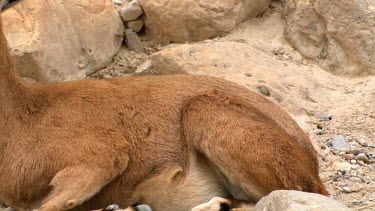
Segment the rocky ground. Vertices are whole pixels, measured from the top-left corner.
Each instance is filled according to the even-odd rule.
[[[345,77],[335,76],[324,71],[314,63],[304,58],[289,45],[283,34],[284,24],[281,5],[277,3],[273,3],[268,11],[263,15],[256,18],[246,20],[225,36],[201,42],[184,44],[173,44],[162,47],[147,41],[141,41],[145,46],[146,51],[138,53],[129,50],[124,46],[112,64],[90,76],[90,78],[126,77],[142,74],[159,74],[182,73],[210,75],[227,79],[243,85],[268,97],[289,111],[302,128],[311,135],[311,139],[319,152],[319,160],[321,164],[321,176],[331,196],[349,207],[361,210],[374,210],[375,198],[375,103],[375,77]],[[167,62],[168,58],[174,62]],[[173,69],[170,73],[167,69]]]

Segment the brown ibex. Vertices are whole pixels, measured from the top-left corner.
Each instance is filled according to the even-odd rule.
[[[44,85],[24,83],[16,74],[16,67],[10,55],[0,19],[0,202],[20,210],[32,210],[49,211],[73,209],[78,210],[96,209],[115,203],[123,207],[138,203],[146,203],[156,211],[177,210],[210,210],[229,209],[242,203],[255,202],[275,189],[292,189],[323,194],[327,194],[318,174],[317,154],[307,136],[286,112],[265,98],[231,82],[211,77],[186,75],[148,76],[102,80],[88,80]],[[7,7],[13,0],[0,0],[2,6]]]

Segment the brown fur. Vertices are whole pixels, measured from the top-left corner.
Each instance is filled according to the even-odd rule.
[[[184,75],[152,76],[102,80],[90,80],[44,85],[26,84],[17,77],[15,67],[7,47],[0,21],[0,201],[17,209],[36,209],[46,211],[72,209],[81,210],[99,208],[115,203],[123,207],[136,203],[147,203],[155,210],[188,210],[217,196],[256,201],[275,189],[293,189],[323,194],[327,193],[318,175],[318,166],[316,154],[308,138],[287,113],[268,100],[236,84],[212,77]]]

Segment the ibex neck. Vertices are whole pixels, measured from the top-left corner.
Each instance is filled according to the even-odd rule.
[[[28,91],[27,87],[23,81],[17,76],[15,64],[10,54],[6,39],[2,27],[2,22],[0,17],[0,114],[8,114],[13,113],[12,111],[25,105],[26,97]]]

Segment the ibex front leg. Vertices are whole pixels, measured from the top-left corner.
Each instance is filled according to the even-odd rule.
[[[107,169],[97,168],[82,166],[75,166],[71,167],[68,167],[58,172],[51,182],[52,190],[48,196],[47,196],[36,210],[39,211],[55,211],[66,210],[71,209],[79,205],[92,197],[117,176],[119,172],[112,171]]]

